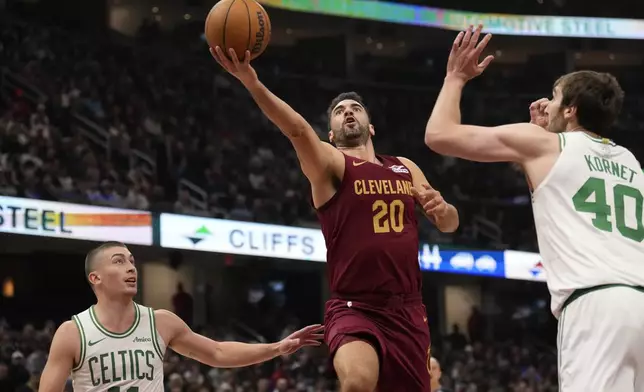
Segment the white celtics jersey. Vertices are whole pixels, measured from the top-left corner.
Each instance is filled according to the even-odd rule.
[[[135,311],[135,320],[131,327],[123,333],[117,334],[109,331],[101,325],[96,316],[93,306],[72,318],[80,332],[81,345],[80,360],[72,371],[73,387],[75,392],[99,391],[104,392],[163,392],[164,388],[163,375],[163,355],[165,351],[165,345],[156,330],[153,310],[134,303]]]
[[[539,248],[547,275],[547,282],[552,297],[551,308],[554,315],[558,317],[566,300],[575,290],[610,284],[644,286],[644,242],[643,207],[644,179],[640,164],[631,152],[607,139],[597,139],[583,132],[570,132],[559,135],[562,152],[550,172],[533,193],[533,209]]]

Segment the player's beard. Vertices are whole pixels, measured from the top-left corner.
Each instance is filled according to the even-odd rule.
[[[548,124],[547,129],[549,132],[557,133],[564,132],[566,129],[566,121],[563,114],[563,109],[560,109],[556,115],[550,120]]]
[[[357,119],[355,125],[351,126],[348,124],[343,124],[339,130],[333,131],[334,137],[334,142],[337,147],[351,148],[366,145],[370,134],[369,129],[369,125],[363,125],[357,122]]]

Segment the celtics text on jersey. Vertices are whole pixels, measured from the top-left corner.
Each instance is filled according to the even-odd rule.
[[[163,357],[165,350],[165,344],[160,338],[156,329],[154,311],[150,308],[144,307],[133,302],[135,309],[135,318],[131,327],[126,331],[119,334],[109,331],[101,325],[95,313],[93,306],[72,318],[79,331],[81,343],[80,358],[72,372],[74,391],[79,392],[99,391],[118,392],[163,392]]]

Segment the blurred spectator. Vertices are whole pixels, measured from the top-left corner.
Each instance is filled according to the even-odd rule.
[[[173,305],[175,314],[177,314],[185,323],[192,327],[193,319],[193,299],[191,295],[184,290],[182,283],[178,283],[176,291],[172,298]]]
[[[443,387],[441,383],[442,372],[441,369],[440,364],[436,358],[431,357],[429,367],[430,365],[431,385],[431,392],[452,392],[452,391]]]
[[[464,349],[467,343],[467,339],[465,335],[460,331],[458,324],[453,324],[452,328],[452,332],[449,336],[450,343],[454,349],[459,350]]]

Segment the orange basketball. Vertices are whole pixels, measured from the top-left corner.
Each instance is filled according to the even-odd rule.
[[[206,19],[205,26],[205,37],[210,47],[220,46],[227,55],[230,48],[234,49],[238,57],[242,59],[246,50],[250,51],[253,60],[265,51],[271,36],[271,23],[268,15],[262,6],[255,0],[221,0],[213,6]]]

